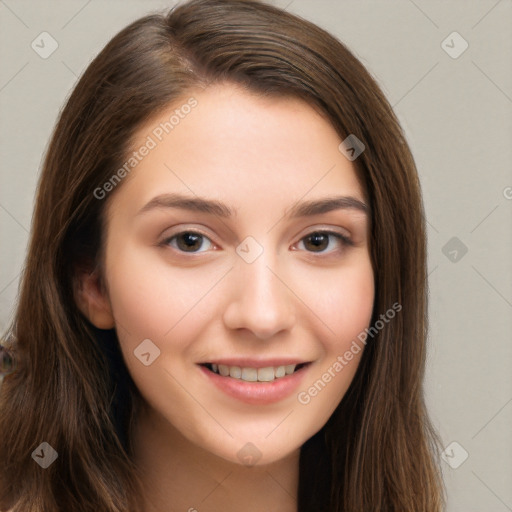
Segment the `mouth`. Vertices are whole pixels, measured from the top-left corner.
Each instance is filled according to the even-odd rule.
[[[284,358],[268,359],[264,361],[257,359],[245,358],[229,359],[198,363],[198,367],[206,379],[224,394],[247,404],[260,406],[274,404],[290,399],[294,392],[305,378],[313,362],[304,362],[296,359]]]
[[[218,375],[247,382],[271,382],[280,380],[293,374],[308,366],[311,362],[304,362],[304,363],[259,367],[229,365],[216,363],[201,363],[200,366],[202,366],[211,372]]]

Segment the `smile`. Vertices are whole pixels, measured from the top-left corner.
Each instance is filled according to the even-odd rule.
[[[313,362],[304,362],[279,359],[275,360],[259,361],[252,359],[241,359],[237,360],[227,360],[197,364],[205,378],[224,394],[248,404],[263,405],[275,403],[290,397],[299,386]]]
[[[261,368],[249,367],[231,366],[222,364],[210,363],[205,363],[204,366],[213,373],[226,377],[237,379],[248,382],[271,382],[292,374],[296,371],[303,367],[306,363],[275,366],[270,366]]]

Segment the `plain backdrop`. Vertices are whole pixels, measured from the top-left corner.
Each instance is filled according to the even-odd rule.
[[[318,24],[345,42],[377,80],[393,106],[405,130],[420,173],[429,229],[430,328],[426,392],[427,405],[446,448],[442,465],[448,492],[448,512],[512,512],[512,95],[512,1],[340,0],[275,0],[271,2]],[[5,331],[12,315],[30,227],[35,188],[44,152],[60,108],[86,66],[114,34],[140,16],[175,5],[173,0],[80,0],[50,1],[0,0],[0,273],[0,332]],[[31,47],[47,31],[59,47],[45,59]]]

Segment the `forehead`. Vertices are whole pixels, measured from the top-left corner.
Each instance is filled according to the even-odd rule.
[[[231,204],[238,210],[246,205],[281,203],[302,197],[341,193],[363,199],[363,193],[353,165],[338,149],[341,139],[328,121],[307,103],[292,97],[260,97],[236,86],[224,84],[190,92],[159,113],[138,130],[133,140],[132,149],[136,152],[145,146],[150,147],[131,169],[122,185],[121,195],[132,204],[140,207],[155,195],[179,191],[202,196],[216,197]]]

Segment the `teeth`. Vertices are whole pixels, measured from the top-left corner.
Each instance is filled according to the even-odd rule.
[[[247,381],[254,382],[258,380],[258,370],[255,368],[242,368],[241,379],[245,381]]]
[[[272,381],[275,379],[275,375],[274,368],[272,367],[268,367],[264,368],[261,368],[257,370],[257,377],[259,381],[263,381],[265,382]]]
[[[240,367],[235,366],[229,368],[229,376],[231,377],[240,379],[242,375],[242,371]]]
[[[229,367],[225,365],[219,364],[218,366],[218,370],[221,376],[227,376],[230,374]]]
[[[294,372],[296,365],[286,365],[285,367],[285,371],[287,375],[292,374]]]
[[[278,367],[253,368],[247,367],[242,368],[237,366],[229,366],[221,364],[211,364],[212,371],[226,377],[229,376],[229,377],[239,379],[250,382],[270,382],[295,372],[296,364],[278,366]]]

